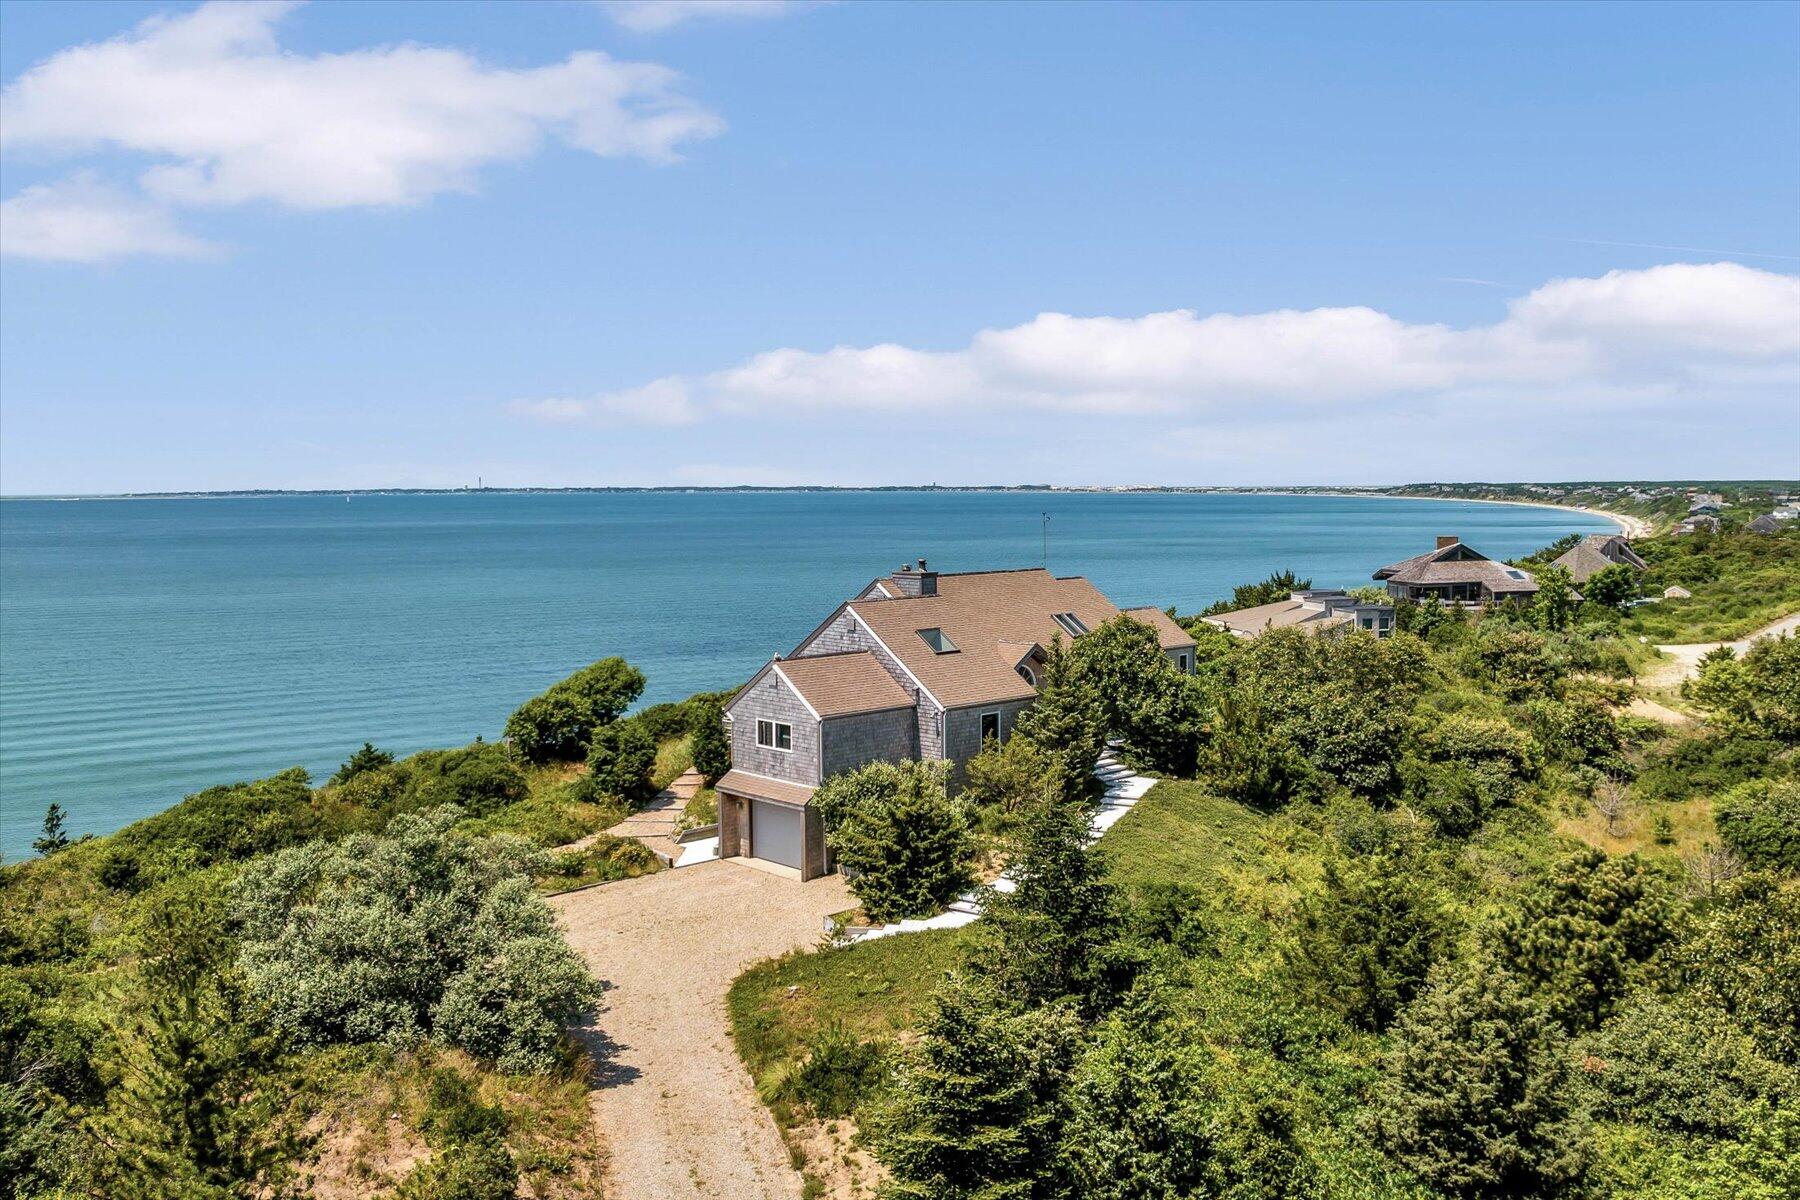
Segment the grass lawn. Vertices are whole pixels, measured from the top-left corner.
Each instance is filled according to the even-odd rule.
[[[1114,881],[1127,888],[1159,883],[1176,882],[1199,885],[1232,877],[1260,862],[1266,852],[1260,843],[1267,816],[1213,794],[1198,782],[1166,779],[1158,783],[1097,845]]]

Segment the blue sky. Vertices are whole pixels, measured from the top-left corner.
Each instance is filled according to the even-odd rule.
[[[5,3],[0,201],[0,487],[6,494],[277,487],[793,483],[1323,483],[1455,479],[1795,476],[1800,458],[1800,5],[614,5],[561,1],[490,6],[358,3],[263,8]]]

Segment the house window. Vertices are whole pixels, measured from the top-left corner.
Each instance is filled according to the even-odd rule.
[[[1000,721],[1001,715],[998,711],[980,713],[980,736],[983,746],[990,740],[999,743],[1001,725]]]
[[[1072,612],[1053,614],[1053,618],[1062,629],[1073,637],[1077,637],[1088,632],[1088,627]]]
[[[788,751],[792,749],[792,728],[790,724],[758,719],[757,726],[757,744],[761,747]]]
[[[935,653],[942,654],[954,653],[959,650],[954,643],[942,629],[937,628],[918,629],[918,634]]]
[[[1021,663],[1015,667],[1015,670],[1022,679],[1029,685],[1035,688],[1037,685],[1036,677],[1029,667]]]
[[[1178,666],[1181,673],[1185,674],[1190,672],[1191,668],[1190,656],[1187,652],[1183,652],[1178,655]]]

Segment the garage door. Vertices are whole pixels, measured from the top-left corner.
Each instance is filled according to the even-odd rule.
[[[800,869],[803,863],[803,810],[760,800],[752,800],[751,854],[755,857]]]

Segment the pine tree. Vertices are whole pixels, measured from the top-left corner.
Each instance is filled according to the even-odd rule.
[[[1456,975],[1440,974],[1398,1021],[1376,1096],[1375,1128],[1387,1151],[1428,1184],[1459,1200],[1503,1200],[1564,1195],[1578,1187],[1592,1153],[1586,1120],[1577,1103],[1574,1059],[1566,1037],[1553,1019],[1539,1008],[1521,981],[1483,956]]]
[[[1037,700],[1017,719],[1016,736],[1025,737],[1052,758],[1056,766],[1056,783],[1059,794],[1072,801],[1094,797],[1098,785],[1091,771],[1105,745],[1106,731],[1099,703],[1081,680],[1069,650],[1059,637],[1053,639],[1043,666],[1039,672],[1040,688]]]
[[[871,921],[880,923],[933,914],[973,881],[966,865],[972,848],[967,818],[945,794],[945,770],[941,764],[908,762],[899,764],[876,763],[830,780],[815,797],[827,830],[827,841],[839,863],[851,876],[851,887]]]
[[[139,994],[121,997],[121,1010],[135,1014],[123,1036],[118,1085],[88,1127],[102,1148],[103,1194],[118,1200],[249,1200],[272,1195],[298,1147],[281,1120],[280,1045],[261,1025],[260,1015],[233,962],[233,945],[214,906],[172,900],[151,911],[139,971]]]
[[[66,848],[70,844],[65,832],[65,814],[61,806],[53,802],[47,807],[42,826],[42,836],[33,842],[33,847],[39,854],[47,857]]]
[[[872,1144],[892,1177],[887,1194],[900,1200],[1026,1200],[1043,1194],[1052,1174],[1060,1120],[1059,1092],[1069,1068],[1079,1026],[1068,1009],[1053,1007],[1023,1012],[1004,1004],[989,980],[956,974],[936,991],[918,1043],[906,1054],[897,1079],[895,1101],[876,1123]]]
[[[1116,892],[1107,880],[1104,864],[1087,849],[1089,823],[1086,809],[1052,797],[1026,809],[1007,873],[1017,886],[1010,893],[994,893],[987,904],[982,961],[1010,998],[1028,1006],[1067,996],[1074,997],[1083,1009],[1092,1013],[1126,986],[1129,969],[1116,943],[1120,922]]]

